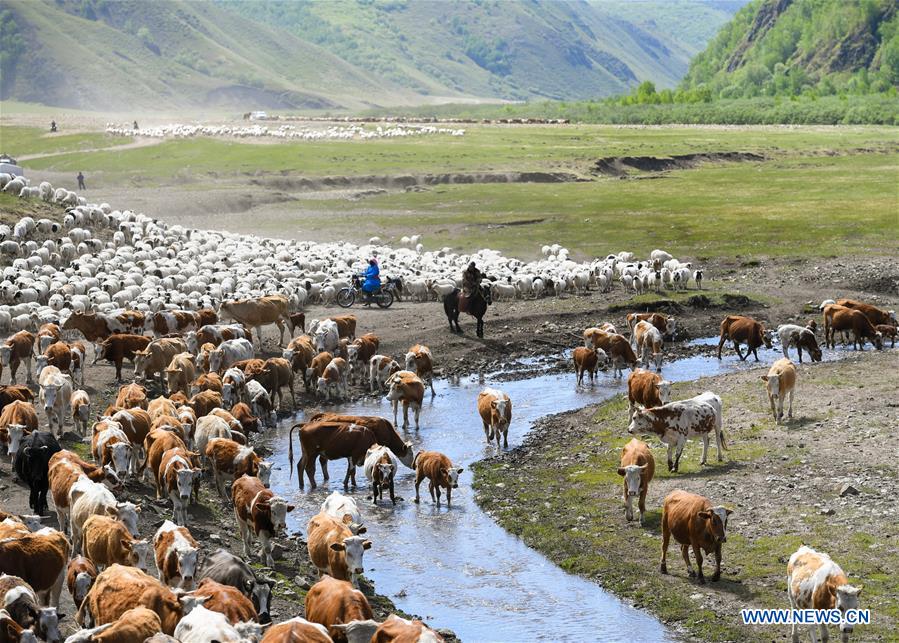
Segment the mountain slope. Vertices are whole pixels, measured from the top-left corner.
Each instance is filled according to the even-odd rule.
[[[14,58],[3,57],[2,98],[99,110],[195,107],[331,108],[419,102],[413,92],[371,76],[323,50],[284,31],[247,20],[207,2],[119,0],[110,3],[102,0],[7,0],[1,25],[2,42],[17,41]]]
[[[755,0],[738,12],[709,44],[708,48],[694,59],[683,83],[685,89],[707,86],[714,95],[726,98],[745,96],[795,94],[812,91],[829,95],[843,90],[858,93],[885,91],[899,84],[899,12],[896,0]]]

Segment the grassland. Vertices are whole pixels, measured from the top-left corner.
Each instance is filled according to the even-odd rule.
[[[892,467],[890,454],[878,455],[876,443],[890,435],[892,423],[888,406],[868,407],[857,437],[845,437],[851,420],[827,407],[853,408],[896,386],[894,354],[869,355],[863,359],[801,367],[795,420],[781,428],[772,422],[758,380],[759,370],[674,385],[672,398],[679,399],[709,388],[723,396],[728,449],[725,463],[714,462],[711,448],[708,467],[699,466],[700,444],[689,443],[676,475],[665,470],[665,452],[654,439],[649,441],[657,464],[643,527],[624,523],[620,476],[616,474],[621,447],[632,438],[625,433],[627,401],[621,395],[602,405],[544,419],[521,448],[499,459],[486,460],[476,467],[475,480],[479,503],[505,527],[567,570],[587,577],[700,640],[761,641],[782,640],[788,628],[745,627],[738,621],[741,607],[786,607],[785,568],[790,555],[803,543],[831,554],[857,584],[864,584],[863,607],[873,610],[873,624],[858,629],[852,638],[866,641],[893,640],[899,614],[892,578],[899,566],[899,547],[891,508],[896,476],[887,474],[872,486],[859,482],[884,465]],[[661,499],[676,487],[700,493],[736,510],[730,521],[721,581],[701,586],[687,578],[677,545],[669,549],[669,577],[659,574]],[[885,366],[891,373],[879,381],[861,384],[862,373]],[[850,479],[861,494],[841,500],[837,490]],[[851,449],[839,442],[848,439]]]
[[[62,133],[50,133],[48,128],[26,127],[1,127],[0,132],[0,150],[15,157],[19,155],[36,155],[74,153],[103,148],[113,148],[120,145],[128,144],[132,141],[131,137],[110,137],[101,132],[83,132],[70,134]]]

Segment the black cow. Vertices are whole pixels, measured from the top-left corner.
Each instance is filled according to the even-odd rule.
[[[43,515],[47,510],[47,495],[49,488],[49,479],[48,475],[49,461],[53,454],[60,451],[61,447],[51,432],[45,431],[36,431],[27,436],[23,437],[16,455],[15,468],[18,477],[29,485],[30,491],[29,505],[36,515]]]
[[[257,576],[249,565],[243,560],[230,552],[223,549],[219,549],[206,557],[197,578],[198,585],[204,578],[210,578],[219,583],[231,586],[235,588],[252,600],[258,614],[258,622],[263,623],[271,623],[270,610],[271,589],[274,585],[274,580]]]

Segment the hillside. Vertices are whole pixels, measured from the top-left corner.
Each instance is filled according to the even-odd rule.
[[[474,0],[345,0],[281,2],[270,0],[7,0],[0,10],[0,95],[2,99],[105,111],[139,111],[188,108],[338,110],[457,101],[595,98],[625,92],[639,80],[650,79],[660,87],[674,87],[687,70],[689,61],[744,0],[686,0],[675,5],[661,1],[594,0],[577,2]]]
[[[105,111],[191,107],[258,108],[351,108],[382,104],[406,104],[420,102],[413,92],[367,74],[326,51],[286,32],[247,20],[207,2],[189,2],[125,0],[7,0],[0,15],[2,78],[0,98]]]
[[[692,62],[682,85],[685,90],[707,87],[712,95],[722,98],[808,94],[825,95],[845,92],[859,94],[883,92],[899,84],[899,11],[895,0],[755,0],[740,10],[699,55]]]
[[[445,0],[437,3],[418,0],[344,0],[259,3],[254,0],[216,0],[220,5],[250,18],[281,26],[329,50],[348,62],[422,94],[450,94],[454,92],[518,100],[535,98],[570,99],[603,96],[624,92],[639,79],[650,78],[661,86],[674,86],[687,70],[689,60],[730,16],[730,10],[742,3],[722,3],[723,9],[697,0],[688,0],[672,10],[663,2],[631,2],[605,0],[589,2],[504,2],[500,0]],[[699,30],[689,26],[698,20],[703,25]]]

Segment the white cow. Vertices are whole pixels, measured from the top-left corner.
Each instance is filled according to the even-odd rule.
[[[69,403],[72,393],[72,382],[70,376],[62,374],[56,366],[46,366],[39,377],[40,391],[39,397],[48,419],[49,428],[54,435],[58,436],[63,432],[65,419],[69,407]],[[54,426],[58,426],[58,432],[54,430]]]
[[[242,338],[228,340],[223,342],[209,354],[209,361],[210,371],[220,372],[235,363],[243,360],[252,359],[255,355],[253,344],[249,340]]]
[[[336,520],[345,524],[351,531],[355,535],[365,533],[366,529],[363,525],[361,513],[354,499],[344,495],[338,491],[333,491],[325,500],[321,506],[321,512],[330,516]]]
[[[138,517],[141,509],[130,502],[118,502],[113,494],[105,485],[88,481],[90,485],[73,486],[70,490],[70,521],[72,536],[73,550],[75,554],[81,553],[82,535],[82,528],[88,517],[92,515],[107,515],[119,519],[125,526],[134,538],[139,538]],[[77,498],[73,498],[73,494],[77,494]]]
[[[176,626],[174,633],[175,639],[181,643],[208,643],[212,641],[218,641],[224,643],[247,643],[258,641],[261,637],[263,629],[261,624],[253,622],[243,622],[232,625],[224,614],[208,610],[201,604],[209,599],[205,597],[200,598],[188,595],[180,598],[185,614]]]

